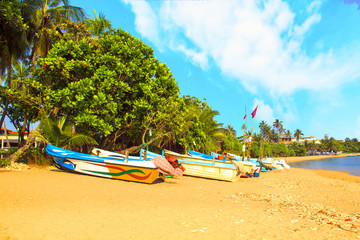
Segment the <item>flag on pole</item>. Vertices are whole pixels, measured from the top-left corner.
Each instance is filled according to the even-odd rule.
[[[258,107],[257,105],[254,111],[253,111],[251,115],[252,115],[252,118],[254,118],[256,114]]]
[[[245,120],[247,116],[246,111],[246,104],[245,107],[245,115],[243,119]]]

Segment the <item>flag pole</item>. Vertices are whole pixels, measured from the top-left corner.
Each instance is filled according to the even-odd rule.
[[[243,161],[245,161],[246,149],[245,141],[246,137],[247,120],[246,108],[246,104],[245,107],[245,114],[244,118],[245,122],[244,129],[243,144],[243,149],[242,147],[243,153]]]
[[[253,121],[253,122],[250,135],[249,140],[249,145],[248,156],[248,160],[250,159],[251,149],[252,136],[253,130],[255,119],[256,114],[258,107],[258,105],[252,113]]]

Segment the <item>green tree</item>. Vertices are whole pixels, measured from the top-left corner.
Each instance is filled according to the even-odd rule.
[[[75,133],[74,129],[74,125],[68,121],[66,117],[63,117],[57,120],[57,121],[47,116],[43,116],[43,117],[40,123],[40,132],[35,132],[35,136],[40,139],[45,143],[54,145],[58,147],[70,149],[75,146],[80,146],[86,144],[90,144],[95,145],[98,143],[94,139],[84,134],[79,133]]]
[[[300,129],[296,129],[295,134],[294,132],[294,136],[297,140],[298,142],[300,138],[302,138],[300,137],[304,135]]]
[[[33,87],[31,92],[34,94],[27,99],[36,98],[40,108],[44,107],[47,112],[53,109],[59,117],[66,115],[76,126],[76,132],[88,132],[99,143],[100,147],[111,148],[119,142],[123,142],[123,147],[137,146],[142,144],[143,135],[151,129],[154,136],[166,136],[175,129],[175,133],[181,125],[179,117],[175,122],[175,113],[181,116],[181,100],[179,96],[179,89],[169,69],[153,56],[153,50],[138,39],[133,37],[125,31],[119,30],[102,36],[94,42],[88,39],[81,40],[77,43],[70,41],[61,41],[55,44],[47,56],[38,60],[38,67],[33,72],[33,77],[29,83]]]
[[[274,128],[277,135],[283,132],[284,128],[283,127],[283,122],[278,119],[275,119],[274,123],[273,124],[273,128]]]
[[[236,130],[232,127],[234,126],[228,125],[225,127],[224,128],[224,132],[226,135],[230,135],[231,136],[236,137]]]
[[[6,72],[7,77],[4,85],[11,85],[11,81],[12,67],[14,61],[24,58],[28,44],[26,36],[26,31],[28,27],[24,22],[23,18],[21,14],[21,3],[17,0],[10,0],[6,1],[1,1],[0,4],[0,72],[0,78],[3,83],[3,76]],[[8,111],[9,101],[4,97],[1,101],[3,112],[0,121],[0,126],[2,126]]]
[[[273,134],[271,130],[271,126],[266,123],[265,121],[261,121],[259,125],[261,137],[267,141],[269,142],[272,138],[273,140]]]
[[[272,151],[272,155],[278,157],[284,157],[288,156],[288,150],[287,146],[283,143],[270,143],[271,151]]]
[[[292,155],[294,152],[295,156],[306,156],[307,152],[307,151],[304,145],[302,144],[296,143],[298,142],[294,142],[292,143],[288,146],[289,150],[289,151]]]
[[[110,21],[106,19],[104,15],[101,12],[98,17],[95,10],[93,10],[94,14],[94,18],[85,20],[85,24],[88,28],[89,29],[93,36],[95,36],[95,39],[98,39],[99,36],[107,30],[109,30],[111,29],[111,25]]]
[[[197,114],[194,114],[192,119],[193,123],[186,135],[186,142],[188,147],[192,146],[196,150],[206,153],[213,151],[221,151],[221,145],[223,144],[225,136],[224,132],[228,131],[222,127],[222,123],[218,123],[214,118],[220,113],[217,111],[212,109],[205,101],[203,102],[195,97],[185,96],[184,99],[187,108],[191,108]]]
[[[38,56],[46,56],[49,51],[52,44],[54,43],[52,38],[50,37],[54,34],[53,31],[61,32],[60,25],[69,21],[78,22],[82,20],[85,15],[82,9],[78,7],[70,5],[68,0],[24,0],[23,3],[26,7],[26,11],[29,16],[29,24],[32,28],[33,35],[32,36],[32,51],[31,55],[33,64]]]
[[[291,138],[292,136],[292,134],[290,130],[286,130],[285,135],[287,136],[285,137]]]

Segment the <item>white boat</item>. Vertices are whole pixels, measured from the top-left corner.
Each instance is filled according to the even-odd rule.
[[[46,150],[47,154],[51,155],[54,161],[54,165],[58,168],[65,171],[84,174],[93,176],[116,179],[144,183],[152,183],[163,182],[165,178],[165,175],[161,173],[154,163],[151,161],[127,160],[94,156],[87,154],[75,152],[56,147],[48,144]]]

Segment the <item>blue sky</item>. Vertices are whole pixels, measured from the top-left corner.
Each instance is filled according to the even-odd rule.
[[[283,120],[284,127],[293,132],[298,128],[307,136],[314,136],[320,140],[327,134],[337,139],[360,137],[360,19],[359,0],[312,0],[292,1],[270,0],[266,1],[254,0],[169,0],[165,1],[119,0],[72,0],[70,4],[83,8],[89,16],[93,17],[93,9],[104,14],[112,23],[114,28],[120,28],[139,38],[155,50],[155,56],[170,68],[179,86],[182,95],[191,95],[201,99],[205,98],[209,105],[221,113],[216,119],[220,122],[232,125],[240,136],[246,104],[248,117],[253,109],[258,105],[254,131],[259,132],[258,124],[262,119],[271,124],[277,119]],[[251,127],[252,119],[248,118],[248,128]]]

